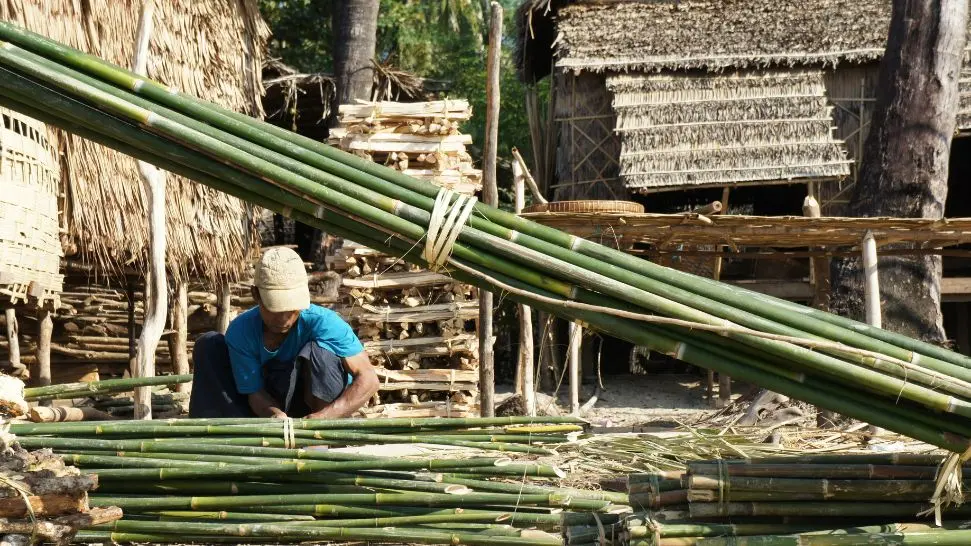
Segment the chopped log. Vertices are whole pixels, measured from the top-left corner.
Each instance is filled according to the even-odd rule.
[[[56,516],[88,511],[88,501],[87,492],[72,494],[34,495],[26,497],[35,516]],[[0,518],[23,518],[28,517],[28,510],[23,497],[16,497],[0,498]]]
[[[112,420],[114,417],[97,409],[89,407],[35,407],[30,409],[30,420],[33,422],[71,422]]]

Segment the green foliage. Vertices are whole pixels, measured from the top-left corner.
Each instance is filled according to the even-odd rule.
[[[332,2],[327,0],[260,0],[259,4],[262,15],[271,28],[272,36],[269,46],[269,53],[271,57],[283,58],[283,62],[303,72],[332,72],[332,66]]]

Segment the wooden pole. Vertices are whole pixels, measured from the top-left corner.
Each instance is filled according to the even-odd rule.
[[[132,276],[126,276],[127,317],[128,346],[129,358],[129,369],[133,375],[135,371],[136,342],[137,338],[135,334],[136,329],[135,308],[136,310],[135,293],[135,282]]]
[[[231,300],[232,296],[230,283],[227,281],[222,281],[217,288],[218,310],[216,320],[218,333],[225,334],[232,319],[232,307]]]
[[[53,325],[51,309],[47,306],[41,305],[37,311],[37,318],[39,331],[36,350],[37,372],[37,380],[35,384],[38,386],[46,386],[51,384],[51,341],[53,330]],[[51,406],[51,401],[39,402],[43,406]]]
[[[867,231],[862,243],[862,249],[865,281],[864,288],[865,310],[866,321],[869,325],[882,328],[880,300],[880,288],[879,283],[876,242],[872,232]]]
[[[731,377],[723,373],[718,373],[719,389],[719,397],[716,403],[716,407],[720,408],[725,407],[731,403]],[[727,213],[729,205],[730,187],[724,187],[721,201],[722,211]],[[713,270],[713,279],[717,281],[720,277],[723,263],[721,257],[716,257]]]
[[[518,371],[517,376],[517,388],[521,377],[521,390],[527,415],[532,416],[536,414],[534,373],[535,369],[533,357],[534,349],[533,334],[532,311],[529,306],[519,305],[520,325]],[[525,171],[520,161],[521,157],[514,150],[517,160],[513,162],[512,167],[514,179],[515,213],[520,215],[525,205]]]
[[[177,375],[190,374],[187,345],[188,341],[188,283],[182,280],[175,283],[174,298],[171,317],[171,326],[174,331],[168,338],[169,352],[173,368],[173,373]],[[176,385],[176,392],[189,392],[192,383],[181,383]]]
[[[6,333],[6,337],[8,341],[8,351],[9,359],[12,371],[16,374],[23,371],[24,367],[21,361],[19,342],[19,326],[16,315],[16,311],[14,307],[7,307],[5,311]]]
[[[138,165],[147,201],[146,205],[149,223],[149,248],[148,275],[145,292],[146,297],[144,319],[136,353],[134,377],[153,377],[155,373],[155,353],[164,330],[167,311],[167,293],[165,269],[166,228],[165,223],[165,172],[139,160]],[[145,75],[155,8],[155,0],[145,0],[142,5],[133,63],[133,72]],[[134,419],[152,419],[151,387],[139,387],[134,390]]]
[[[482,203],[498,207],[498,194],[496,178],[498,128],[500,100],[500,82],[499,77],[503,13],[500,5],[493,1],[491,5],[491,15],[489,41],[487,58],[486,111],[484,146]],[[492,417],[494,413],[495,380],[494,376],[493,293],[481,289],[479,299],[479,349],[480,415],[484,417]]]
[[[569,327],[568,354],[567,358],[568,362],[569,386],[570,390],[570,410],[572,415],[580,415],[579,391],[580,387],[580,352],[582,337],[582,327],[575,322],[569,322]]]

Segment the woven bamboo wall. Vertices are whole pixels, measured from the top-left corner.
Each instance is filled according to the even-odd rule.
[[[57,193],[59,178],[58,163],[49,141],[46,125],[0,107],[0,217],[0,294],[16,303],[29,300],[41,304],[54,300],[62,289],[63,278],[59,273],[59,263],[62,252],[59,236]]]

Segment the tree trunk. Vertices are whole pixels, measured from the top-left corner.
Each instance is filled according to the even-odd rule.
[[[950,146],[955,129],[958,100],[958,84],[966,38],[968,7],[966,0],[894,0],[887,51],[881,64],[875,108],[870,132],[864,147],[862,169],[849,206],[850,216],[870,217],[885,216],[940,219],[943,215],[947,189]],[[939,344],[945,340],[941,310],[941,258],[937,256],[886,256],[879,259],[883,328]],[[863,321],[863,274],[860,259],[835,260],[833,310]]]
[[[377,25],[380,0],[341,0],[334,12],[334,72],[336,79],[336,91],[338,104],[348,104],[357,99],[369,100],[371,91],[373,75],[372,60],[375,56]]]
[[[167,283],[165,271],[166,239],[165,212],[165,172],[148,163],[139,161],[138,167],[144,191],[149,227],[148,273],[145,290],[145,308],[142,331],[138,340],[133,377],[153,377],[155,373],[155,354],[163,333],[168,312]],[[150,38],[152,33],[155,0],[145,0],[142,6],[132,70],[137,74],[146,74]],[[139,387],[134,390],[134,418],[150,420],[152,416],[151,399],[151,387]]]

